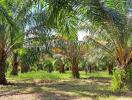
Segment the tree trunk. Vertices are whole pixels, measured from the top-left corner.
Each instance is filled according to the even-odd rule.
[[[92,68],[90,64],[89,68],[89,72],[92,73]]]
[[[6,85],[7,83],[5,72],[5,66],[4,62],[1,62],[0,60],[0,84]]]
[[[86,76],[88,72],[88,65],[87,67],[86,65],[85,70]]]
[[[48,68],[48,73],[51,73],[52,71],[52,69],[50,65]]]
[[[12,70],[11,75],[18,75],[18,64],[19,64],[17,60],[18,56],[18,54],[16,53],[13,54],[13,57],[12,68],[13,66]]]
[[[79,70],[78,69],[78,65],[72,65],[72,72],[73,78],[80,78]]]
[[[66,65],[62,64],[60,67],[59,72],[61,73],[65,73],[65,69],[64,66]]]
[[[108,67],[108,71],[111,76],[113,73],[113,65],[110,64]]]
[[[7,83],[5,72],[6,64],[6,59],[5,55],[6,57],[5,52],[4,50],[0,52],[1,53],[0,56],[0,84],[6,85]]]
[[[21,65],[21,73],[25,73],[30,71],[30,69],[29,65]]]

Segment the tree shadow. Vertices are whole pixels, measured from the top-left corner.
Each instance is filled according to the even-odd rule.
[[[96,97],[102,97],[117,96],[132,97],[132,95],[128,94],[129,95],[124,95],[126,94],[122,92],[118,93],[113,93],[110,88],[109,90],[111,78],[110,80],[110,78],[99,77],[101,78],[93,77],[89,77],[91,78],[84,79],[68,80],[60,81],[56,81],[42,80],[38,82],[35,82],[33,81],[29,83],[30,82],[25,82],[21,81],[21,82],[14,83],[10,86],[11,88],[11,89],[4,91],[0,92],[0,97],[3,96],[20,95],[25,94],[25,95],[34,93],[38,93],[37,95],[40,100],[45,100],[45,98],[53,100],[64,100],[73,99],[81,97],[88,97],[94,99],[96,99]],[[67,95],[68,92],[73,93],[73,94],[73,95]],[[51,90],[49,90],[47,91],[43,89],[47,88]],[[27,91],[27,90],[27,89],[31,89],[30,91]],[[59,91],[58,93],[55,91]],[[26,91],[28,92],[22,92],[25,91]],[[77,94],[78,95],[74,95],[75,94]]]
[[[43,86],[43,84],[31,83],[26,83],[22,82],[24,83],[14,83],[10,86],[14,86],[16,87],[15,90],[10,90],[9,92],[9,90],[1,92],[0,95],[0,97],[6,97],[4,98],[11,96],[20,96],[21,98],[21,95],[28,95],[33,94],[31,95],[36,95],[36,98],[40,100],[66,100],[70,99],[69,100],[77,98],[75,96],[71,96],[66,94],[57,93],[52,91],[45,92],[43,89],[44,84]],[[26,90],[28,88],[32,88],[32,91],[28,92],[20,92]]]
[[[26,83],[22,82],[24,83],[11,83],[10,85],[6,86],[7,90],[0,91],[0,97],[3,96],[12,95],[16,95],[20,93],[20,91],[22,91],[29,87],[36,87],[37,85],[33,83]]]
[[[91,82],[87,82],[86,80],[86,82],[82,84],[78,84],[78,82],[77,81],[73,82],[69,82],[71,81],[67,82],[55,83],[47,85],[46,86],[50,88],[54,88],[60,91],[73,92],[78,94],[83,97],[83,96],[95,98],[96,97],[100,97],[98,96],[103,97],[115,96],[119,97],[121,96],[128,97],[132,97],[132,95],[124,95],[127,93],[123,92],[117,92],[115,93],[111,91],[110,86],[110,82],[111,84],[110,80],[112,79],[108,78],[97,78],[93,77],[95,78],[88,78],[91,79]]]
[[[90,80],[96,82],[106,83],[110,84],[112,79],[113,78],[107,77],[91,77],[87,78],[79,78],[81,79]]]

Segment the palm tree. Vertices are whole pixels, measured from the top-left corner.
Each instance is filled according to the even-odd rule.
[[[11,1],[4,0],[0,1],[0,34],[1,32],[0,37],[0,84],[7,84],[7,82],[5,74],[5,65],[7,57],[12,50],[15,45],[19,43],[18,42],[17,40],[21,38],[23,34],[22,33],[22,29],[23,31],[24,27],[22,27],[25,21],[24,21],[26,17],[25,15],[27,14],[27,10],[29,10],[32,4],[32,0],[31,2],[30,0],[24,3],[23,1],[13,0]],[[19,26],[21,26],[21,30],[20,28]],[[13,7],[11,6],[14,5]],[[25,9],[26,7],[26,11]]]
[[[93,26],[94,24],[98,30],[102,30],[100,32],[98,31],[89,31],[92,33],[102,33],[105,38],[101,38],[103,39],[103,42],[97,37],[102,34],[100,34],[92,36],[88,36],[88,39],[92,41],[96,46],[103,48],[106,52],[110,54],[110,55],[114,60],[116,64],[117,68],[118,68],[122,71],[124,71],[125,75],[123,75],[121,79],[122,83],[126,83],[127,78],[128,76],[126,75],[127,71],[127,68],[128,70],[131,63],[132,65],[132,42],[131,44],[132,36],[132,21],[130,15],[128,17],[128,5],[125,4],[131,4],[131,1],[127,0],[130,2],[128,3],[122,1],[124,0],[118,0],[120,1],[115,0],[115,1],[113,0],[113,4],[112,8],[111,5],[107,2],[102,3],[98,0],[94,0],[94,1],[91,0],[91,4],[90,8],[92,12],[89,11],[90,13],[89,19],[90,18],[92,19],[90,20]],[[121,88],[122,85],[118,86]],[[94,2],[95,1],[97,2]]]
[[[99,22],[101,22],[102,27],[103,27],[105,31],[106,29],[107,36],[109,37],[109,41],[112,45],[113,49],[108,48],[108,46],[106,46],[110,43],[106,43],[106,45],[104,45],[95,38],[89,36],[89,39],[93,40],[93,42],[94,42],[98,45],[99,45],[112,55],[117,62],[119,64],[117,65],[123,68],[127,67],[131,62],[132,54],[132,50],[131,48],[132,44],[130,42],[132,37],[131,33],[132,27],[131,21],[127,22],[128,18],[127,19],[126,13],[122,13],[115,10],[113,10],[109,8],[107,8],[101,5],[98,1],[98,5],[99,3],[100,5],[97,6],[100,7],[100,12],[101,14],[97,18],[99,19],[100,18]],[[94,7],[93,9],[95,10]],[[114,49],[114,53],[113,51]]]
[[[54,57],[55,60],[56,58],[56,64],[59,68],[59,72],[61,73],[65,73],[65,63],[66,57],[64,55],[58,54],[56,51],[58,50],[54,50],[59,48],[54,48],[51,50],[55,53],[53,57]]]
[[[36,26],[40,26],[52,29],[54,31],[57,33],[62,34],[60,35],[64,34],[67,37],[69,41],[74,41],[72,42],[76,41],[77,37],[77,28],[78,24],[77,26],[78,21],[77,20],[77,16],[75,16],[75,12],[76,13],[74,10],[78,8],[74,7],[75,6],[79,4],[78,2],[69,0],[65,1],[61,0],[62,1],[58,0],[53,1],[51,0],[46,0],[47,5],[49,5],[46,7],[50,7],[48,9],[43,7],[42,8],[40,7],[41,11],[43,8],[46,13],[45,17],[46,16],[47,16],[46,19],[47,17],[46,21],[43,21],[43,19],[39,18],[39,22],[40,22],[39,24],[37,19],[36,23],[37,22],[36,24],[35,22]],[[73,69],[76,69],[76,65],[77,65],[79,64],[75,64]],[[44,34],[40,34],[40,37],[44,36],[42,35]],[[42,39],[43,43],[45,40],[46,39]],[[34,27],[37,28],[39,30],[40,28],[38,27]],[[43,4],[42,2],[38,2],[41,4],[41,3]],[[75,63],[76,63],[76,61],[72,61]],[[79,72],[77,71],[76,71],[77,73]],[[41,33],[43,32],[38,32]],[[79,76],[78,74],[77,77]],[[43,18],[45,18],[44,16]],[[35,33],[34,31],[33,33]]]
[[[84,53],[85,55],[86,49],[85,45],[81,42],[77,40],[73,39],[74,40],[70,40],[69,37],[62,35],[64,36],[60,35],[58,35],[54,37],[55,45],[52,50],[55,54],[58,54],[67,59],[71,64],[71,69],[73,78],[78,78],[80,77],[79,73],[79,69],[78,67],[79,63],[83,57]],[[61,66],[62,70],[64,66]]]

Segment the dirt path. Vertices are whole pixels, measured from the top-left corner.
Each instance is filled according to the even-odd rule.
[[[42,94],[36,93],[32,93],[34,94],[18,94],[5,96],[0,97],[0,100],[42,100],[38,97]]]

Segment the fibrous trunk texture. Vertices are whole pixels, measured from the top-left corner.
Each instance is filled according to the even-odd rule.
[[[18,75],[18,64],[19,64],[17,60],[19,59],[17,59],[18,57],[17,53],[14,53],[13,56],[12,69],[11,75]]]
[[[72,72],[73,78],[80,78],[78,67],[77,65],[72,65]]]
[[[6,57],[5,52],[6,51],[2,50],[0,52],[0,84],[6,85],[7,83],[5,72],[5,71],[6,63],[5,65],[6,61]]]

